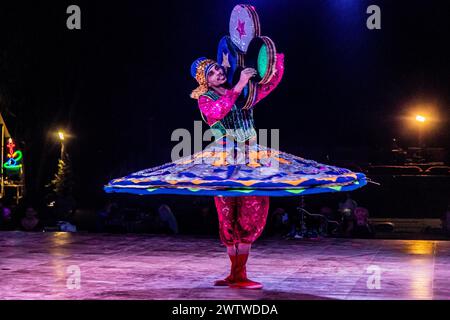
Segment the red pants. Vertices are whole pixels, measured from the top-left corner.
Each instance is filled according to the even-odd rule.
[[[261,234],[265,226],[269,208],[269,197],[263,196],[244,196],[242,197],[215,197],[215,204],[218,212],[219,228],[219,233],[221,241],[228,246],[238,243],[253,243]]]

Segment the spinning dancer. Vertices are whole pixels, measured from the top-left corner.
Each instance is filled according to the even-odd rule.
[[[262,285],[247,278],[246,267],[251,245],[262,234],[268,213],[270,196],[296,196],[330,192],[348,192],[364,186],[367,182],[364,174],[302,158],[257,144],[257,134],[254,127],[253,112],[255,105],[277,87],[282,78],[284,70],[284,55],[276,52],[274,42],[267,37],[260,36],[260,29],[258,17],[253,7],[246,5],[239,5],[234,8],[230,21],[230,36],[223,37],[219,45],[218,62],[204,58],[197,59],[191,66],[191,74],[199,84],[190,96],[197,100],[202,117],[208,123],[215,138],[213,143],[200,152],[155,168],[146,169],[121,178],[115,179],[105,186],[105,191],[111,193],[127,193],[143,195],[174,194],[205,196],[214,196],[219,218],[219,234],[231,261],[231,272],[225,279],[216,281],[213,285],[249,289],[261,289]]]
[[[192,64],[191,75],[199,82],[199,87],[192,92],[191,97],[198,100],[198,105],[208,124],[213,128],[216,123],[221,122],[228,133],[222,140],[222,144],[234,143],[235,139],[243,143],[249,147],[256,142],[256,132],[253,126],[253,117],[251,111],[241,110],[236,107],[235,102],[252,77],[257,76],[257,71],[252,68],[245,68],[241,73],[239,82],[231,89],[225,88],[227,80],[224,69],[214,61],[204,58],[199,58]],[[261,235],[265,225],[269,208],[269,196],[253,196],[231,197],[217,196],[214,198],[219,218],[219,231],[220,239],[227,248],[227,252],[231,261],[231,271],[229,276],[224,279],[215,282],[215,286],[227,286],[254,289],[262,288],[262,284],[248,279],[246,273],[246,265],[252,243]],[[284,72],[284,54],[278,54],[275,73],[269,83],[258,87],[255,103],[259,101],[273,91],[280,82]],[[232,141],[227,141],[230,137]]]

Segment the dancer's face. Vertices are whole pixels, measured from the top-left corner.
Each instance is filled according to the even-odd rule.
[[[217,87],[223,85],[227,80],[225,73],[223,68],[217,64],[215,64],[210,70],[207,75],[207,80],[209,88],[210,87]]]

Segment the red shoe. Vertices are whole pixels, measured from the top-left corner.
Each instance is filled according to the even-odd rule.
[[[261,283],[253,281],[247,278],[246,280],[235,282],[229,285],[231,288],[248,289],[254,289],[252,290],[262,289],[263,287],[263,285]]]
[[[236,255],[229,255],[229,257],[231,261],[231,270],[229,275],[224,279],[218,280],[214,282],[214,286],[228,286],[232,283],[234,282],[234,271],[236,263]]]
[[[214,283],[214,286],[228,286],[232,284],[233,282],[233,278],[231,274],[229,276],[224,279],[218,280],[217,279]]]
[[[229,286],[233,288],[246,289],[260,289],[264,286],[261,283],[253,281],[247,278],[246,269],[246,263],[248,259],[248,254],[241,254],[237,255],[235,272],[233,282]]]

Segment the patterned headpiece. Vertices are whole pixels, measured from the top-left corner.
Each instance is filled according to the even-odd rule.
[[[198,99],[200,96],[208,91],[207,80],[207,75],[209,70],[217,63],[213,60],[202,57],[194,61],[191,66],[191,76],[196,79],[199,84],[197,88],[193,90],[190,96],[194,99]]]

